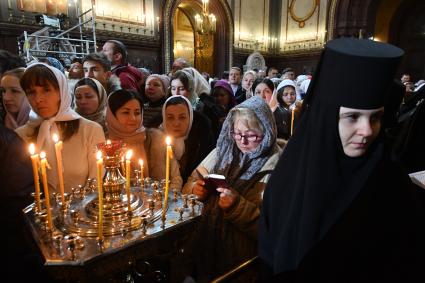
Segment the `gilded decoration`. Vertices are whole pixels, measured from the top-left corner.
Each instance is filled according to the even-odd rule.
[[[320,2],[319,0],[292,0],[290,3],[289,8],[289,12],[291,16],[291,17],[294,21],[298,22],[299,27],[302,28],[305,26],[305,22],[309,19],[311,18]],[[305,14],[300,14],[298,13],[302,12]],[[300,8],[302,9],[297,9]]]
[[[168,73],[171,69],[173,45],[172,22],[173,15],[178,7],[183,1],[179,1],[167,0],[164,6],[164,19],[169,19],[164,22],[164,62],[165,66],[164,67],[165,72]],[[233,19],[231,10],[229,8],[226,0],[216,0],[219,4],[218,6],[222,9],[224,16],[225,23],[223,23],[226,29],[226,33],[233,35],[234,31],[233,24]],[[229,39],[228,46],[224,48],[228,50],[228,59],[229,69],[232,64],[233,60],[233,39],[232,35]]]

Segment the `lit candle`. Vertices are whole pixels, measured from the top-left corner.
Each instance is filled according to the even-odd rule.
[[[292,137],[293,132],[294,122],[294,109],[292,109],[291,120],[291,129],[290,134]]]
[[[47,164],[46,156],[45,152],[42,151],[40,154],[41,162],[41,167],[42,181],[44,190],[45,200],[45,204],[47,215],[48,229],[51,231],[53,227],[52,218],[50,207],[50,199],[48,185],[47,178],[47,174],[46,170]]]
[[[53,140],[55,143],[55,149],[57,165],[58,176],[60,193],[61,195],[61,199],[62,205],[65,205],[64,190],[63,170],[62,157],[62,153],[61,155],[63,145],[62,141],[60,141],[58,136],[57,134],[53,134]]]
[[[144,183],[144,163],[142,159],[139,159],[140,171],[141,177],[140,175],[141,180],[141,184],[143,187]]]
[[[35,189],[35,203],[37,211],[39,212],[41,211],[40,196],[40,188],[38,170],[39,158],[38,154],[35,154],[35,146],[32,142],[29,147],[29,151],[31,155],[32,166],[33,170]]]
[[[167,149],[166,147],[166,171],[165,184],[164,203],[162,213],[162,218],[165,219],[165,213],[167,209],[168,201],[169,182],[170,166],[170,159],[172,151],[171,146],[171,139],[168,135],[166,138]]]
[[[98,235],[99,241],[103,241],[103,187],[102,189],[103,181],[102,175],[103,169],[103,165],[102,152],[98,150],[97,155],[97,175],[98,195],[98,224]]]
[[[133,152],[132,150],[128,150],[126,154],[126,171],[125,169],[126,175],[126,189],[128,208],[128,212],[132,211],[131,210],[130,193],[130,175],[131,171],[130,167],[131,163],[131,159]]]

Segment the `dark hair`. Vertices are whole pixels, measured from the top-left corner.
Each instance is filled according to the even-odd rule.
[[[20,67],[26,67],[25,61],[16,55],[13,54],[8,51],[4,50],[0,50],[0,75],[5,72],[9,70],[14,69]]]
[[[283,94],[284,89],[288,87],[292,88],[295,92],[296,95],[296,90],[294,86],[290,85],[285,85],[287,86],[282,87],[278,90],[276,98],[280,106],[283,107],[287,108],[286,103],[284,101],[282,96]]]
[[[179,105],[183,104],[184,105],[188,108],[189,107],[186,100],[180,96],[172,96],[172,98],[171,98],[167,101],[166,108],[169,106],[174,105]],[[188,110],[189,112],[189,109]]]
[[[276,67],[272,66],[271,66],[267,68],[267,75],[271,70],[275,70],[278,71],[278,69]]]
[[[294,72],[294,69],[293,69],[289,67],[287,68],[286,68],[282,71],[282,75],[288,72]]]
[[[192,83],[192,84],[189,82],[189,78],[187,74],[183,71],[179,70],[174,73],[174,74],[171,78],[170,82],[176,79],[179,79],[182,83],[184,86],[186,90],[191,91],[193,90],[193,82]],[[192,85],[192,87],[190,87],[191,85]]]
[[[267,78],[257,78],[253,83],[252,88],[251,88],[255,96],[255,90],[258,85],[262,83],[266,84],[273,92],[275,88],[273,81]]]
[[[94,61],[100,63],[105,70],[106,71],[111,71],[111,63],[107,58],[105,54],[96,52],[97,53],[91,53],[85,56],[82,61],[83,65],[85,61]]]
[[[86,85],[92,88],[97,94],[99,98],[99,92],[98,88],[96,84],[92,79],[88,78],[83,78],[78,81],[77,82],[74,87],[73,92],[75,97],[75,92],[78,87]]]
[[[139,102],[142,112],[143,110],[143,104],[142,99],[138,93],[136,92],[124,89],[120,89],[113,92],[109,95],[108,102],[109,107],[111,111],[114,115],[115,116],[118,109],[120,108],[129,101],[133,99],[135,99]]]
[[[229,71],[223,71],[222,75],[222,79],[228,79],[229,77]]]
[[[126,64],[127,62],[127,50],[125,46],[121,41],[115,40],[108,40],[107,43],[113,43],[113,52],[114,54],[119,53],[122,55],[122,59],[121,62],[122,64]]]
[[[52,71],[48,67],[41,65],[36,65],[26,70],[21,78],[20,82],[22,89],[26,92],[31,89],[31,86],[43,86],[47,84],[51,84],[56,90],[60,91],[59,84],[56,77]],[[61,137],[63,141],[66,141],[78,132],[80,119],[76,119],[76,120],[56,122],[57,125],[60,131]],[[36,140],[39,132],[39,127],[37,127],[34,132],[32,136],[29,137],[33,140]]]
[[[58,81],[56,77],[52,71],[48,67],[41,65],[36,65],[26,70],[20,80],[21,87],[26,93],[30,90],[31,86],[43,86],[47,84],[51,84],[56,90],[60,90]]]
[[[82,59],[77,57],[75,57],[71,60],[71,64],[76,63],[81,63],[82,65]]]

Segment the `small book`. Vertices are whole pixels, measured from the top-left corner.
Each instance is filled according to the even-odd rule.
[[[409,176],[414,184],[415,184],[425,189],[425,171],[417,171],[419,172],[410,173]]]
[[[196,170],[199,175],[205,182],[205,188],[211,192],[212,193],[219,194],[221,193],[216,190],[218,188],[229,188],[229,186],[226,181],[226,179],[224,175],[214,174],[209,174],[207,170],[203,167],[198,167]]]

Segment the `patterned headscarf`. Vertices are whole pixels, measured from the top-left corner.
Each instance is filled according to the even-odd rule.
[[[223,124],[221,132],[217,142],[217,163],[215,168],[215,172],[225,175],[232,184],[233,178],[239,178],[243,180],[248,180],[254,176],[263,166],[266,162],[271,152],[274,152],[276,145],[277,130],[274,118],[270,108],[266,102],[261,97],[255,96],[232,108]],[[233,138],[231,133],[233,129],[235,110],[241,108],[247,108],[252,110],[262,126],[264,130],[264,136],[261,142],[255,150],[251,152],[243,153],[238,149],[236,143]],[[234,173],[236,165],[238,173]],[[235,159],[238,163],[234,163]]]

